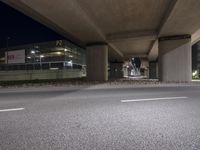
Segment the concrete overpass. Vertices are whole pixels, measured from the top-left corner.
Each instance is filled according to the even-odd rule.
[[[113,0],[33,0],[1,0],[4,2],[54,30],[78,44],[86,47],[87,51],[87,70],[89,80],[107,80],[108,76],[107,70],[108,60],[112,62],[120,62],[134,56],[138,56],[148,58],[149,62],[158,62],[159,66],[159,79],[162,81],[190,81],[192,77],[191,68],[191,44],[199,40],[200,36],[200,9],[200,1],[196,0]],[[155,65],[150,66],[150,70],[155,70]]]

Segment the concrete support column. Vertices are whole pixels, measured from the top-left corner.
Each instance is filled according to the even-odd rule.
[[[110,73],[109,77],[112,79],[123,78],[123,63],[121,62],[111,62],[110,65]]]
[[[191,36],[189,35],[182,35],[178,36],[162,37],[159,40],[159,77],[160,81],[167,82],[190,82],[192,79],[192,72],[191,53]]]
[[[149,62],[147,58],[142,58],[141,61],[141,70],[140,68],[141,75],[145,77],[145,78],[149,78]]]
[[[87,72],[87,79],[91,81],[107,81],[108,79],[108,46],[104,44],[100,45],[96,45],[88,46],[86,52],[87,50],[86,54]]]
[[[150,61],[152,62],[149,62],[149,79],[158,79],[158,62],[154,61]]]

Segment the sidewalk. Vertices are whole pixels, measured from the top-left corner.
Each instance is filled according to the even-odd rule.
[[[141,88],[160,87],[173,87],[192,86],[200,86],[200,81],[196,81],[196,80],[189,83],[162,83],[157,80],[153,79],[135,79],[125,78],[123,79],[115,80],[104,82],[88,82],[84,81],[78,82],[60,83],[54,84],[25,84],[18,86],[12,86],[4,87],[0,87],[0,93],[9,92],[19,92],[24,91],[22,92],[39,91],[48,91],[71,90],[86,89],[90,90],[97,89],[103,89],[122,88]]]

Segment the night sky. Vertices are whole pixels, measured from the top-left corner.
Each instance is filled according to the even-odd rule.
[[[0,47],[6,47],[7,40],[5,40],[9,37],[8,43],[10,47],[11,46],[26,44],[33,43],[49,41],[60,39],[65,39],[62,36],[49,29],[43,25],[35,21],[29,17],[24,15],[18,11],[12,8],[1,2],[0,3],[0,20],[1,18],[0,25]]]

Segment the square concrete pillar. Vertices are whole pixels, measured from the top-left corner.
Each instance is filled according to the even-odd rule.
[[[149,78],[149,62],[147,58],[141,58],[141,70],[140,68],[141,76],[142,76],[146,78]]]
[[[163,37],[159,39],[159,77],[160,81],[167,82],[190,82],[192,79],[192,75],[191,46],[191,36],[189,35],[181,35],[177,36]]]
[[[86,56],[87,74],[87,79],[90,81],[107,81],[108,79],[108,46],[103,44],[101,45],[96,45],[88,46],[86,50]]]
[[[149,62],[149,79],[158,79],[158,62],[154,61],[150,61],[152,62]]]

